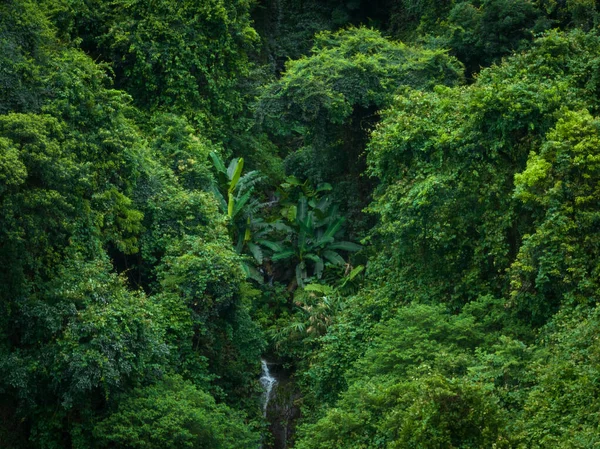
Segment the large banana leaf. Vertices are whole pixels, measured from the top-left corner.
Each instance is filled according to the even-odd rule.
[[[296,255],[296,251],[289,249],[285,250],[282,250],[284,251],[274,253],[272,257],[271,258],[272,261],[276,261],[281,260],[288,259]]]
[[[224,164],[219,155],[212,151],[209,154],[212,160],[213,164],[219,173],[224,173],[224,175],[227,171]]]
[[[297,246],[299,250],[299,253],[302,254],[304,253],[307,247],[307,234],[305,230],[301,229],[299,233],[298,232]]]
[[[318,255],[311,253],[309,253],[304,255],[304,259],[307,259],[312,261],[316,263],[317,262],[322,260]]]
[[[334,249],[348,251],[352,252],[357,251],[358,251],[363,248],[362,247],[361,245],[351,242],[347,241],[344,241],[340,242],[336,242],[329,245],[328,246],[329,249]]]
[[[236,160],[234,158],[231,162],[227,171],[227,174],[230,179],[230,183],[228,191],[231,195],[233,193],[241,176],[243,168],[244,162],[243,157]]]
[[[242,269],[246,276],[246,278],[252,279],[262,284],[264,281],[263,277],[259,271],[254,267],[246,262],[242,262],[241,267],[242,265]]]
[[[251,196],[252,192],[253,191],[249,191],[240,198],[237,200],[233,200],[231,195],[230,198],[231,200],[234,205],[230,217],[235,218],[243,208],[249,200]]]
[[[286,224],[280,221],[275,221],[277,222],[271,223],[269,225],[270,227],[276,230],[281,231],[288,233],[294,232],[292,228]]]
[[[343,217],[338,218],[338,219],[331,222],[328,227],[324,234],[325,237],[330,237],[334,238],[335,236],[341,228],[345,220]]]
[[[330,262],[336,265],[344,265],[345,261],[338,253],[334,251],[329,250],[323,252],[323,257],[324,257]]]
[[[306,197],[301,197],[299,201],[298,202],[296,215],[296,219],[300,222],[304,222],[305,221],[307,217],[308,203]]]
[[[320,213],[320,218],[327,216],[332,216],[330,215],[332,214],[328,213],[332,205],[332,203],[329,197],[324,197],[319,200],[319,201],[315,206],[316,212]]]
[[[267,240],[261,239],[256,242],[270,249],[275,252],[280,252],[284,251],[284,247],[279,243]]]
[[[319,258],[319,259],[316,263],[315,261],[314,273],[317,278],[320,279],[322,276],[324,268],[324,263],[323,259]]]
[[[261,248],[257,245],[253,243],[249,242],[247,245],[249,250],[258,264],[262,264],[263,262],[264,256]]]
[[[211,184],[211,190],[215,196],[217,200],[218,204],[220,208],[223,213],[226,213],[228,209],[228,205],[227,202],[223,196],[223,195],[217,186],[213,184],[212,186]]]
[[[313,223],[313,214],[309,212],[304,220],[297,220],[297,223],[302,231],[306,232],[309,235],[313,235],[315,230]]]
[[[333,243],[335,238],[323,235],[316,240],[315,245],[320,247],[329,243]],[[329,245],[326,247],[333,249],[337,249],[332,246],[333,245]]]

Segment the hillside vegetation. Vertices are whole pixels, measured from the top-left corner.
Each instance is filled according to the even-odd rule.
[[[600,47],[598,6],[592,0],[355,0],[343,2],[328,0],[3,0],[0,13],[0,447],[19,449],[247,449],[293,447],[300,449],[427,449],[510,448],[584,449],[600,447]],[[283,447],[271,436],[260,384],[261,356],[274,361],[287,372],[299,416]]]

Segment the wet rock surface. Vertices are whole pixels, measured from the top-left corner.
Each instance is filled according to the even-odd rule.
[[[268,362],[269,373],[276,379],[271,392],[270,399],[266,408],[266,418],[269,423],[269,431],[263,445],[263,449],[285,449],[293,447],[293,440],[296,423],[300,415],[300,410],[298,406],[298,402],[301,397],[295,385],[292,373],[281,365],[275,362]]]

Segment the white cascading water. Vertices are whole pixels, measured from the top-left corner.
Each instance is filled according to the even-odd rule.
[[[267,408],[271,395],[273,387],[276,382],[275,378],[271,376],[268,366],[267,362],[263,359],[261,359],[262,375],[261,373],[260,382],[264,389],[263,415],[266,418]]]

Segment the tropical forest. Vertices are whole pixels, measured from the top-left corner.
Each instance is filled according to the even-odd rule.
[[[600,3],[593,0],[0,0],[0,449],[600,449]]]

